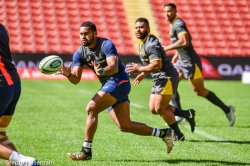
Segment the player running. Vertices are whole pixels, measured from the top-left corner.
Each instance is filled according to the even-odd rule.
[[[188,79],[193,90],[197,95],[203,97],[209,101],[213,104],[219,107],[225,114],[230,126],[233,126],[235,122],[235,116],[234,114],[235,110],[233,106],[228,106],[224,104],[224,102],[211,91],[205,88],[203,75],[202,74],[202,66],[201,59],[195,51],[192,44],[192,39],[190,34],[185,23],[182,19],[178,18],[176,13],[177,13],[176,5],[172,3],[168,3],[164,5],[164,13],[166,18],[169,23],[170,27],[170,37],[172,44],[164,47],[165,51],[177,49],[176,53],[173,58],[172,61],[179,74],[180,80],[184,78]],[[173,98],[173,103],[180,103],[180,98],[177,91]]]
[[[140,73],[135,79],[133,84],[137,86],[144,77],[146,73],[150,73],[153,78],[154,86],[152,87],[149,104],[150,110],[153,114],[157,114],[161,116],[166,123],[174,130],[175,134],[175,140],[179,140],[184,141],[185,139],[184,134],[180,130],[176,121],[174,115],[177,115],[186,118],[190,124],[192,133],[194,132],[195,126],[195,110],[191,109],[184,111],[169,105],[169,103],[173,94],[176,90],[178,85],[178,74],[176,70],[171,63],[171,62],[166,59],[166,54],[161,45],[159,41],[154,35],[150,34],[150,28],[148,20],[145,18],[138,18],[135,23],[135,34],[138,39],[140,39],[139,52],[139,56],[143,64],[142,66],[138,64],[133,63],[126,65],[126,71],[129,73]]]

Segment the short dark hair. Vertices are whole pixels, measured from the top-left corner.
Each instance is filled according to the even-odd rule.
[[[93,31],[95,31],[93,32],[97,31],[96,26],[95,24],[89,21],[85,21],[87,22],[83,22],[80,27],[88,27]]]
[[[176,10],[177,9],[175,4],[173,3],[168,3],[164,5],[164,7],[169,6],[175,9]]]
[[[140,22],[142,22],[147,23],[145,24],[149,26],[149,21],[145,18],[142,17],[138,18],[137,18],[135,22],[135,23]]]

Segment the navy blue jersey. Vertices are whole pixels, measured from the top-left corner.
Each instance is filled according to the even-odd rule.
[[[5,27],[1,24],[0,25],[0,88],[7,87],[5,86],[10,86],[17,82],[20,82],[20,79],[16,69],[12,61],[11,53],[9,43],[9,36],[8,32]]]
[[[92,60],[96,62],[96,64],[100,64],[101,67],[104,68],[108,65],[107,64],[106,58],[112,56],[118,56],[118,54],[115,45],[109,39],[103,38],[98,37],[97,40],[96,46],[94,48],[90,48],[83,46],[83,45],[78,48],[73,55],[73,66],[79,66],[83,67],[86,66],[90,68],[93,72],[95,72],[94,68],[91,64]],[[112,77],[116,77],[122,80],[123,79],[128,79],[128,76],[126,72],[125,74],[125,68],[121,61],[119,59],[118,61],[118,73],[111,75],[98,76],[99,79],[101,83],[103,83]]]

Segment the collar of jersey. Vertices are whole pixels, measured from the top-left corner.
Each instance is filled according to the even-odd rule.
[[[142,45],[151,34],[150,32],[145,38],[140,40],[140,45]]]
[[[178,19],[177,15],[174,20],[171,22],[170,23],[171,27],[172,26],[174,22]]]

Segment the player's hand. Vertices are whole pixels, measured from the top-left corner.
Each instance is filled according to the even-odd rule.
[[[165,52],[167,52],[169,50],[168,47],[169,46],[163,46]]]
[[[179,57],[173,57],[171,61],[172,64],[175,64],[177,62],[178,58]]]
[[[96,75],[98,75],[98,77],[101,73],[101,68],[100,64],[96,64],[96,63],[97,62],[93,61],[90,63],[93,65]]]
[[[125,71],[129,74],[139,72],[139,69],[141,65],[134,63],[129,63],[131,64],[127,64],[126,67]]]
[[[70,62],[68,66],[65,66],[65,64],[63,64],[62,69],[61,69],[55,74],[59,75],[60,74],[66,76],[66,77],[70,75],[71,74],[71,70],[72,62]]]
[[[132,84],[135,86],[138,86],[143,79],[144,79],[145,75],[145,73],[143,72],[139,74],[135,79]]]
[[[177,62],[178,58],[178,52],[176,52],[174,56],[172,58],[171,63],[174,64]]]

